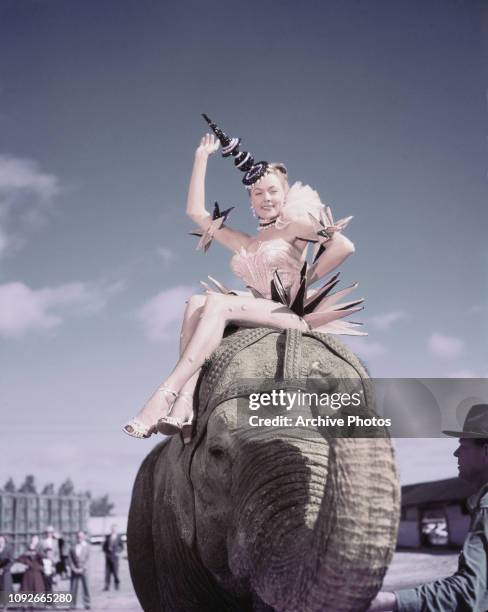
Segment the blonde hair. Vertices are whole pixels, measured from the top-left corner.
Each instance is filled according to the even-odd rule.
[[[272,162],[268,164],[268,170],[262,178],[263,178],[269,174],[273,174],[278,177],[285,191],[289,189],[288,176],[288,172],[286,167],[283,163],[279,162]],[[250,194],[253,188],[259,184],[259,180],[257,182],[246,188]]]

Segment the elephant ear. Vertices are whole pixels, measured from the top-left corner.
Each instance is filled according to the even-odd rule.
[[[366,401],[366,406],[370,409],[374,410],[375,403],[373,383],[365,366],[357,356],[333,335],[314,331],[310,331],[302,335],[311,337],[317,340],[328,349],[329,356],[338,358],[342,361],[345,368],[343,371],[342,376],[347,379],[358,377],[364,393]],[[323,371],[324,365],[314,359],[308,365],[307,376],[320,374],[324,377],[330,376],[330,372],[326,366]]]
[[[148,612],[158,612],[161,608],[161,602],[158,587],[157,567],[154,561],[154,543],[152,534],[153,528],[153,507],[152,500],[154,496],[154,467],[160,456],[165,452],[162,445],[157,445],[145,459],[138,472],[134,485],[128,519],[127,532],[127,540],[129,567],[132,581],[142,608]]]
[[[196,534],[195,519],[195,508],[193,486],[190,479],[190,470],[192,457],[194,450],[194,443],[183,445],[178,435],[169,442],[166,454],[156,467],[156,481],[162,482],[163,478],[157,478],[157,472],[164,472],[164,485],[160,491],[155,491],[155,507],[169,507],[175,519],[177,528],[186,546],[192,548]],[[167,469],[167,465],[171,465],[171,470]]]

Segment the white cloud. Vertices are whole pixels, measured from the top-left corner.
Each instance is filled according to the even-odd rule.
[[[23,245],[25,232],[43,225],[49,215],[53,200],[60,191],[60,181],[55,175],[42,172],[36,162],[7,155],[0,155],[0,257],[8,250],[13,250]]]
[[[357,353],[362,357],[368,358],[375,357],[383,355],[387,353],[387,349],[385,345],[381,343],[377,342],[372,342],[364,341],[362,344],[358,342],[357,349]]]
[[[387,353],[388,351],[387,347],[381,343],[369,340],[363,337],[344,336],[340,336],[341,341],[343,341],[349,346],[352,351],[362,358],[372,358],[381,356]]]
[[[447,374],[447,378],[471,378],[484,379],[488,378],[488,372],[484,373],[484,374],[479,371],[477,371],[466,368],[467,369],[461,369],[452,371]]]
[[[387,313],[383,313],[369,318],[368,322],[378,329],[385,330],[389,328],[392,324],[404,319],[408,318],[408,314],[405,312],[400,310],[396,310]]]
[[[30,332],[45,331],[59,326],[67,316],[93,314],[103,309],[111,296],[123,288],[122,282],[110,285],[101,284],[88,284],[80,282],[67,283],[56,287],[47,287],[39,289],[32,289],[20,281],[0,285],[0,336],[13,339],[21,338]]]
[[[476,304],[471,306],[468,310],[468,314],[473,315],[483,314],[487,312],[488,308],[486,305],[480,304]]]
[[[175,256],[174,252],[168,248],[166,247],[160,247],[156,250],[159,256],[163,261],[163,263],[167,266],[170,262],[174,260]]]
[[[464,342],[460,339],[453,336],[449,336],[434,332],[429,338],[427,343],[429,351],[433,354],[442,358],[451,359],[458,357],[464,352]]]
[[[138,310],[136,315],[138,319],[143,325],[144,331],[147,338],[153,341],[163,342],[174,338],[180,327],[182,320],[185,307],[185,301],[196,291],[195,287],[183,285],[180,285],[161,292],[144,303]]]
[[[43,199],[48,199],[53,197],[59,192],[59,183],[58,178],[53,175],[40,172],[37,163],[32,160],[16,158],[12,156],[4,155],[0,155],[0,193],[5,194],[11,194],[15,192],[25,191],[34,194]]]
[[[478,376],[474,371],[467,369],[461,369],[459,370],[453,371],[449,373],[448,373],[447,377],[450,378],[479,378],[482,376]]]

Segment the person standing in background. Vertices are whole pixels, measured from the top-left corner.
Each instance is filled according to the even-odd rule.
[[[72,597],[71,607],[76,609],[78,586],[81,583],[83,591],[84,609],[90,609],[90,597],[88,583],[88,565],[90,553],[89,545],[86,540],[86,533],[80,530],[77,534],[77,543],[71,547],[69,554],[69,562],[71,570],[71,575],[70,590]]]
[[[46,592],[52,592],[53,585],[55,581],[56,565],[59,559],[58,534],[56,534],[53,526],[49,525],[46,529],[43,539],[41,541],[41,550],[43,557],[43,573],[45,584],[45,588]]]
[[[13,552],[12,548],[8,543],[4,535],[0,535],[0,592],[11,593],[13,589],[12,577],[10,569],[13,562]],[[1,603],[0,602],[1,609],[5,609]]]
[[[58,539],[58,555],[59,559],[56,564],[56,572],[62,579],[67,578],[68,570],[67,572],[68,564],[68,554],[65,553],[65,540],[63,534],[59,534]]]
[[[40,546],[39,537],[36,535],[32,535],[28,548],[17,560],[19,562],[27,566],[27,568],[22,577],[20,588],[20,592],[39,593],[43,593],[45,589],[43,575],[43,559]]]
[[[41,542],[42,553],[46,556],[47,551],[52,550],[52,557],[55,563],[58,561],[58,540],[59,536],[55,532],[54,527],[50,525],[46,529],[44,536]]]
[[[45,593],[52,593],[55,580],[55,567],[53,550],[49,548],[45,551],[43,558],[43,575],[45,586]]]
[[[111,528],[111,533],[106,536],[103,546],[103,551],[105,554],[105,585],[104,590],[108,592],[110,585],[110,578],[113,574],[115,589],[118,590],[120,584],[119,573],[119,556],[124,547],[121,536],[117,531],[117,525],[113,524]]]

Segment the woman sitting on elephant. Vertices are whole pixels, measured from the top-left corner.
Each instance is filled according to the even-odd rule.
[[[250,292],[230,291],[209,277],[219,291],[207,289],[206,295],[192,295],[187,304],[180,339],[180,358],[172,372],[137,415],[123,427],[130,436],[145,438],[158,431],[169,436],[182,431],[184,442],[190,440],[193,414],[193,395],[201,366],[221,342],[226,326],[230,324],[248,327],[270,327],[276,329],[313,330],[352,335],[365,335],[357,330],[357,323],[342,321],[343,317],[362,308],[360,300],[338,304],[339,300],[358,285],[331,294],[338,281],[337,274],[317,290],[307,288],[342,263],[354,250],[353,244],[340,233],[351,218],[334,223],[330,209],[322,204],[316,192],[300,183],[289,186],[287,172],[283,164],[254,161],[248,152],[239,151],[240,140],[228,136],[204,115],[216,136],[208,134],[203,137],[196,151],[187,200],[187,214],[200,228],[200,247],[206,250],[213,238],[235,253],[230,262],[232,271],[244,281]],[[217,204],[212,216],[205,208],[205,176],[208,157],[218,150],[220,140],[223,157],[234,156],[236,168],[246,173],[242,181],[248,189],[252,213],[259,219],[258,233],[254,236],[223,225],[231,209],[220,212]],[[313,264],[308,268],[305,261],[308,242],[315,243]]]

